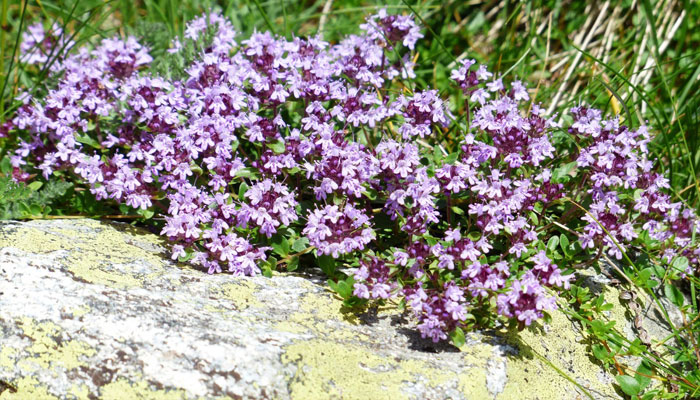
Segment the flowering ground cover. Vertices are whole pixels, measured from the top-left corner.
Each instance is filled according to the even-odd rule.
[[[695,290],[700,252],[695,236],[700,230],[693,194],[683,197],[673,182],[673,148],[666,154],[655,151],[661,117],[648,121],[633,114],[616,89],[604,81],[600,90],[612,106],[601,107],[599,98],[583,96],[573,104],[559,105],[561,91],[543,97],[512,69],[490,68],[469,53],[453,54],[414,7],[354,11],[364,19],[353,29],[328,41],[322,32],[328,13],[322,14],[315,34],[278,34],[261,4],[255,3],[266,26],[244,35],[227,13],[211,9],[191,19],[156,49],[153,36],[119,35],[81,41],[62,24],[37,21],[20,30],[12,63],[40,77],[35,86],[16,75],[17,96],[3,104],[0,203],[5,218],[29,218],[81,214],[139,220],[171,241],[173,259],[199,266],[210,274],[254,275],[319,267],[345,306],[357,310],[391,301],[410,312],[422,336],[436,342],[446,340],[461,346],[467,329],[522,329],[547,322],[547,312],[562,307],[589,332],[592,355],[617,372],[622,394],[644,398],[695,396],[700,380],[696,324],[698,313]],[[582,285],[578,270],[601,267],[606,260],[617,278],[652,296],[663,311],[662,297],[683,311],[684,326],[670,325],[674,340],[664,344],[679,355],[670,363],[643,337],[631,342],[600,317],[610,306]],[[443,79],[426,80],[424,71],[438,67],[418,50],[438,45],[451,61],[443,64]],[[640,354],[645,360],[633,368],[619,359]],[[641,92],[640,116],[652,101]],[[689,139],[678,121],[686,151]],[[653,17],[653,7],[646,3],[642,10]],[[686,168],[694,176],[692,158]]]

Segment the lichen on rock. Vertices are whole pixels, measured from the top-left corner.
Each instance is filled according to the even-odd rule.
[[[316,276],[291,275],[245,278],[213,275],[170,261],[159,237],[128,225],[90,220],[53,220],[0,223],[0,379],[18,390],[0,386],[0,399],[87,398],[195,399],[200,398],[293,399],[529,399],[559,399],[588,398],[580,387],[597,399],[618,398],[612,379],[590,356],[586,344],[574,324],[561,312],[554,312],[551,324],[520,332],[471,332],[462,349],[421,339],[401,313],[392,305],[357,315],[342,310],[341,303]],[[616,289],[608,289],[605,296],[617,297]],[[618,317],[625,311],[615,310]]]

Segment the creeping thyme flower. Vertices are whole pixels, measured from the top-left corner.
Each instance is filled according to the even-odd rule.
[[[361,267],[356,270],[354,274],[355,279],[354,288],[354,293],[357,297],[367,299],[386,299],[390,297],[397,284],[391,281],[389,266],[382,260],[376,257],[370,257],[369,260],[360,260]]]
[[[241,205],[241,209],[237,213],[237,217],[239,224],[244,226],[250,223],[254,224],[260,227],[260,232],[270,237],[277,232],[277,227],[281,225],[287,226],[298,219],[295,211],[295,207],[297,203],[294,197],[294,192],[290,193],[285,185],[266,179],[250,188],[245,194],[246,201]]]
[[[75,49],[62,30],[33,24],[23,36],[20,62],[44,66],[52,53],[58,56],[49,71],[53,85],[40,97],[21,94],[14,116],[0,125],[0,138],[18,137],[10,158],[13,180],[28,181],[33,175],[75,177],[98,200],[120,203],[146,216],[155,212],[162,223],[161,234],[173,242],[172,258],[191,262],[209,273],[229,272],[235,275],[255,275],[284,261],[326,255],[355,266],[353,292],[358,299],[377,300],[403,296],[423,337],[443,341],[457,328],[471,328],[476,321],[489,327],[510,321],[526,327],[556,308],[555,292],[567,289],[575,277],[560,252],[580,247],[592,258],[604,253],[618,259],[650,240],[657,246],[654,252],[666,264],[685,256],[689,264],[682,274],[694,274],[698,271],[700,248],[692,239],[700,232],[700,221],[694,212],[671,196],[669,180],[657,171],[647,147],[652,138],[646,127],[632,128],[585,105],[572,108],[573,123],[565,127],[576,144],[563,150],[552,134],[560,125],[531,99],[525,81],[507,81],[471,59],[463,59],[450,74],[450,87],[430,89],[418,85],[412,52],[422,35],[411,14],[393,15],[382,10],[362,23],[359,34],[347,36],[334,44],[317,37],[287,39],[259,31],[247,38],[238,38],[231,21],[214,12],[192,19],[167,52],[185,64],[171,64],[177,78],[154,75],[150,50],[134,38],[111,38]],[[552,225],[568,224],[560,246],[544,245],[562,233]],[[585,214],[569,206],[564,199],[587,205]],[[463,104],[450,104],[452,89]]]
[[[431,127],[433,124],[444,127],[449,124],[448,118],[450,113],[446,110],[443,100],[438,97],[438,90],[427,90],[429,91],[417,92],[411,97],[401,96],[394,107],[399,107],[406,122],[398,129],[404,139],[411,139],[417,136],[423,138],[431,134]]]
[[[400,43],[412,50],[413,50],[417,40],[423,37],[418,26],[414,22],[412,16],[388,15],[385,9],[381,9],[377,14],[367,18],[367,23],[359,26],[365,30],[370,38],[382,43],[386,43],[390,46],[394,46],[396,43]]]
[[[316,209],[308,215],[308,220],[303,232],[309,240],[310,244],[316,247],[321,254],[327,254],[337,257],[342,254],[350,253],[356,250],[361,250],[375,238],[375,232],[371,227],[370,218],[360,210],[348,204],[344,206],[342,210],[336,205]]]
[[[64,54],[71,50],[76,43],[70,39],[70,35],[66,35],[58,23],[54,23],[49,30],[45,30],[42,24],[38,22],[28,27],[26,32],[23,33],[20,47],[21,61],[27,64],[44,64],[48,62],[50,57],[56,57],[63,58]],[[61,66],[61,62],[57,62],[53,68],[54,69]]]

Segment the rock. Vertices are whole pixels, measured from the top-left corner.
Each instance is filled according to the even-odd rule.
[[[180,399],[209,398],[259,399],[586,399],[620,399],[614,385],[615,380],[595,361],[581,332],[562,312],[554,312],[551,324],[520,332],[474,332],[467,334],[467,344],[460,349],[421,339],[404,316],[391,305],[356,315],[341,310],[341,303],[318,277],[284,274],[271,277],[237,278],[225,274],[213,275],[170,261],[162,238],[128,225],[87,220],[50,220],[0,223],[0,399],[90,398],[111,399]],[[617,305],[612,314],[630,329],[616,289],[604,289],[606,296]]]

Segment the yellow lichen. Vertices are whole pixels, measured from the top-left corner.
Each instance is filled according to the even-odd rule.
[[[561,311],[554,311],[546,332],[528,329],[518,332],[504,333],[508,343],[518,348],[519,355],[507,355],[507,383],[499,398],[504,399],[518,398],[525,399],[556,400],[574,398],[575,385],[561,374],[566,374],[589,392],[615,397],[615,393],[612,385],[601,382],[598,373],[603,371],[592,362],[590,352],[572,327],[572,323]],[[539,358],[543,357],[562,372],[561,373]],[[522,387],[529,387],[528,392],[523,392]]]
[[[329,292],[319,294],[315,293],[316,287],[310,282],[305,280],[300,282],[300,286],[307,286],[309,290],[299,301],[299,312],[293,313],[290,317],[276,325],[275,329],[291,333],[322,332],[330,339],[342,340],[349,337],[366,338],[365,334],[355,332],[347,328],[344,329],[344,324],[359,325],[360,322],[355,313],[342,309],[342,301],[336,298]],[[381,316],[396,313],[395,307],[383,307],[380,311]]]
[[[467,381],[482,383],[463,388],[468,398],[489,398],[485,386],[485,376],[482,368],[471,368],[462,372],[463,376],[459,377],[454,372],[434,367],[427,363],[418,360],[398,361],[390,357],[380,357],[370,350],[357,346],[337,343],[326,340],[313,340],[294,344],[287,347],[282,359],[285,364],[293,363],[298,366],[297,376],[292,379],[290,387],[292,398],[309,400],[334,398],[353,399],[410,399],[410,392],[406,389],[421,377],[426,379],[420,382],[423,387],[436,388],[452,380],[463,379]]]
[[[32,340],[32,345],[24,349],[31,356],[23,358],[19,363],[22,370],[29,371],[40,369],[46,370],[51,368],[62,367],[69,371],[85,364],[81,358],[94,356],[95,352],[87,343],[74,340],[63,340],[59,342],[55,339],[60,337],[62,328],[50,322],[39,323],[30,318],[25,318],[19,319],[18,324],[21,328],[24,334]]]
[[[157,254],[134,244],[137,241],[143,241],[151,245],[158,240],[153,235],[135,230],[127,236],[114,225],[87,219],[74,222],[75,229],[52,229],[51,233],[33,226],[19,227],[10,235],[0,235],[0,248],[9,247],[36,254],[48,253],[64,249],[67,255],[63,265],[78,278],[88,282],[101,284],[116,288],[127,288],[143,286],[144,280],[165,272],[163,258]],[[136,262],[148,264],[154,270],[153,274],[145,276],[130,272],[127,268],[120,270],[114,266]]]
[[[218,298],[225,299],[231,301],[236,308],[240,310],[251,307],[256,308],[262,308],[263,304],[257,300],[255,294],[258,290],[257,285],[251,281],[246,279],[238,279],[231,283],[227,283],[214,287],[210,289],[212,295]]]
[[[82,385],[72,384],[67,393],[68,393],[69,396],[72,396],[77,399],[88,399],[89,397],[89,389],[87,385],[81,384]]]
[[[15,364],[15,360],[19,350],[5,345],[0,348],[0,369],[5,369],[7,370],[12,369]]]
[[[56,368],[71,370],[86,365],[83,359],[94,355],[95,351],[86,343],[74,340],[55,340],[61,337],[62,332],[60,327],[50,322],[39,322],[27,317],[17,320],[17,324],[22,330],[24,335],[30,339],[31,345],[21,349],[12,349],[4,346],[0,352],[0,369],[12,370],[17,367],[25,377],[10,383],[17,387],[17,393],[4,392],[0,399],[52,399],[56,397],[50,395],[45,386],[30,374],[38,370],[51,371],[57,374]],[[71,391],[78,394],[86,392],[87,388],[73,385]]]
[[[81,306],[71,310],[70,313],[74,316],[72,317],[78,318],[87,314],[91,311],[90,307],[86,305],[81,305]]]
[[[11,382],[16,386],[17,390],[14,394],[8,390],[5,391],[0,394],[0,400],[49,400],[58,399],[58,397],[53,395],[48,392],[47,388],[43,385],[34,377],[27,376],[20,379],[15,382]]]

